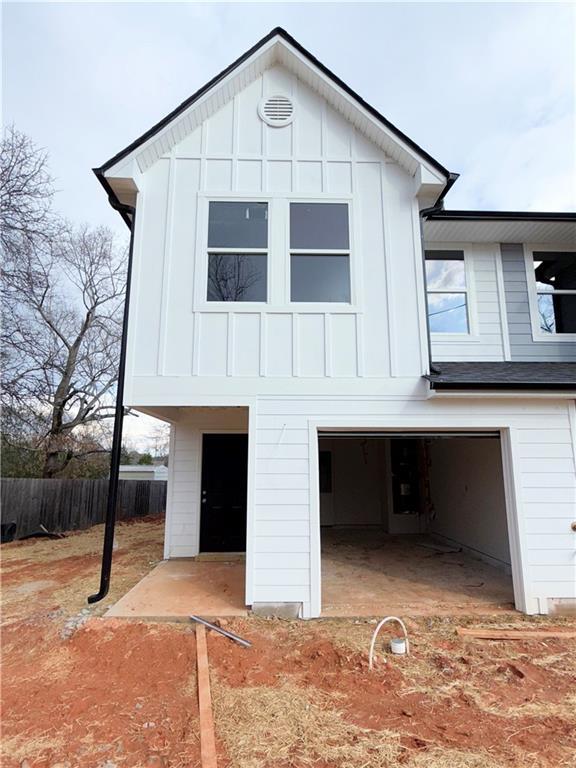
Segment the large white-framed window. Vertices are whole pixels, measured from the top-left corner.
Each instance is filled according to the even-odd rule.
[[[289,204],[289,299],[292,304],[344,304],[348,305],[352,303],[350,231],[350,211],[348,202],[334,201],[313,201],[291,200]]]
[[[427,246],[425,252],[426,284],[429,328],[433,337],[448,339],[452,337],[456,339],[471,338],[475,335],[475,320],[472,305],[472,273],[464,247],[440,247],[436,248]]]
[[[538,341],[576,342],[576,250],[542,245],[527,246],[525,253],[525,260],[533,340]]]
[[[245,200],[208,200],[207,262],[205,296],[207,303],[249,302],[264,303],[268,301],[269,208],[267,201],[246,201]]]

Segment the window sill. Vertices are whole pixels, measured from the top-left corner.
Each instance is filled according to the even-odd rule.
[[[481,340],[480,336],[476,334],[462,333],[440,333],[436,332],[430,334],[431,341],[436,342],[468,342],[479,343]]]
[[[533,341],[537,343],[542,342],[546,343],[555,342],[559,342],[564,343],[569,342],[573,343],[576,342],[576,333],[569,333],[565,334],[553,333],[548,334],[544,333],[538,333],[533,331],[532,336]]]
[[[199,304],[193,307],[193,312],[212,313],[261,313],[274,314],[278,313],[287,314],[361,314],[360,310],[356,307],[347,303],[328,303],[318,304],[302,302],[283,305],[264,302],[210,302]]]

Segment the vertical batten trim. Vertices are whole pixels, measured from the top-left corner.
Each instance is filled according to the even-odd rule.
[[[390,217],[388,215],[388,192],[390,188],[388,180],[386,167],[385,163],[380,163],[382,214],[382,221],[384,246],[385,278],[386,306],[388,326],[389,356],[389,373],[391,378],[396,376],[398,368],[396,345],[396,331],[394,317],[394,300],[392,286],[392,277],[393,273],[391,248],[389,228]]]
[[[299,341],[298,334],[299,328],[298,319],[298,315],[295,311],[292,316],[292,365],[293,369],[292,374],[295,378],[300,375],[299,357]]]
[[[426,308],[426,303],[425,299],[426,287],[425,278],[423,269],[424,247],[422,240],[422,233],[420,223],[420,213],[417,199],[415,198],[412,203],[411,214],[413,237],[414,269],[417,291],[417,300],[419,319],[418,326],[419,344],[421,356],[421,368],[422,372],[428,372],[429,367],[430,355],[428,348],[428,342]]]
[[[363,315],[359,314],[354,315],[355,319],[356,343],[356,355],[357,377],[364,377],[365,373],[364,360],[363,329]]]
[[[495,245],[493,251],[493,256],[495,264],[496,276],[496,283],[499,309],[502,344],[502,348],[504,360],[509,361],[512,359],[510,338],[507,313],[507,308],[504,279],[501,249],[501,245]]]
[[[232,156],[231,161],[232,165],[231,174],[231,187],[233,191],[237,191],[238,185],[238,148],[239,144],[238,129],[238,97],[236,94],[232,100]]]
[[[160,323],[157,356],[157,375],[165,375],[168,314],[170,287],[171,263],[171,252],[173,236],[175,187],[176,170],[176,163],[173,149],[169,161],[167,188],[166,210],[163,251],[162,281],[161,288],[160,313]]]
[[[193,327],[193,339],[192,362],[192,376],[199,376],[200,360],[200,341],[201,329],[202,313],[198,312],[193,313],[194,318]]]
[[[267,314],[264,312],[259,312],[259,373],[260,377],[265,377],[267,374],[267,328]]]
[[[234,376],[234,345],[235,315],[231,312],[227,312],[227,337],[226,341],[227,347],[227,355],[226,376]]]
[[[321,187],[323,194],[328,191],[327,175],[326,148],[326,101],[323,99],[321,103]]]
[[[134,240],[133,268],[130,290],[130,310],[128,318],[126,374],[124,392],[124,402],[131,402],[133,395],[133,388],[136,346],[135,331],[139,316],[141,279],[141,268],[143,256],[143,245],[144,241],[143,234],[146,215],[146,190],[143,194],[138,194],[136,201],[136,210]]]
[[[331,323],[332,316],[328,313],[324,313],[324,366],[325,368],[324,373],[325,377],[333,377],[332,352],[332,321]]]

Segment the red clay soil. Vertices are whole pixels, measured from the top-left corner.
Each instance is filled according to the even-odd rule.
[[[347,651],[335,646],[327,637],[299,643],[279,629],[272,639],[253,635],[254,648],[247,652],[218,637],[211,637],[210,648],[211,665],[229,686],[279,685],[288,679],[299,685],[345,695],[337,706],[344,709],[348,720],[363,728],[400,731],[407,761],[412,750],[423,750],[432,745],[476,751],[484,749],[507,765],[525,766],[529,763],[518,762],[518,752],[539,756],[536,766],[576,765],[576,719],[543,714],[549,705],[557,705],[576,693],[576,675],[544,668],[529,661],[535,657],[560,655],[571,647],[576,652],[576,643],[568,640],[548,640],[542,643],[507,642],[515,661],[494,662],[490,649],[456,639],[448,641],[418,634],[411,658],[394,658],[370,671],[366,653]],[[430,683],[434,685],[437,674],[443,678],[441,682],[456,682],[454,693],[435,702],[424,692],[410,693],[411,685],[402,670],[414,660],[430,665]],[[537,701],[542,707],[542,714],[505,717],[506,710]],[[460,682],[465,682],[470,690],[485,698],[495,713],[480,710],[474,695],[458,689]],[[425,643],[439,649],[431,655],[429,646],[424,654],[418,649]]]
[[[187,626],[100,618],[99,614],[146,573],[161,556],[161,525],[157,520],[119,527],[112,595],[87,611],[84,597],[98,584],[98,554],[102,528],[76,534],[62,541],[29,542],[2,546],[4,578],[2,701],[4,768],[130,768],[153,766],[169,768],[200,766],[194,629]],[[399,734],[402,748],[398,764],[409,768],[414,757],[457,749],[469,756],[486,751],[498,766],[513,768],[557,768],[576,764],[576,720],[576,642],[567,640],[489,642],[455,637],[455,621],[418,619],[409,623],[413,651],[410,656],[380,658],[373,672],[368,669],[367,648],[374,625],[367,621],[286,622],[260,620],[251,617],[226,621],[227,626],[254,642],[248,650],[208,632],[210,670],[221,691],[262,686],[273,689],[291,684],[299,688],[339,694],[337,707],[345,721],[375,731],[386,730]],[[216,731],[219,742],[219,767],[246,768],[236,758],[224,723],[216,717]],[[296,756],[289,761],[268,761],[265,768],[344,768],[352,763],[313,761]],[[515,618],[513,626],[546,626],[546,621]],[[470,767],[470,762],[451,762],[451,768]],[[503,617],[487,618],[484,626]]]

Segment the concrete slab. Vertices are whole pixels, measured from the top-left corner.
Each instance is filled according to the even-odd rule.
[[[375,528],[322,528],[322,617],[358,617],[394,615],[405,616],[490,614],[514,610],[512,579],[506,572],[462,552],[433,551],[430,547],[431,541],[428,537],[408,536],[390,536]]]
[[[241,562],[227,562],[217,561],[207,562],[191,560],[168,560],[159,564],[113,606],[106,612],[105,617],[135,618],[183,621],[193,614],[208,618],[230,616],[244,616],[248,613],[244,603],[245,585],[245,565]]]

